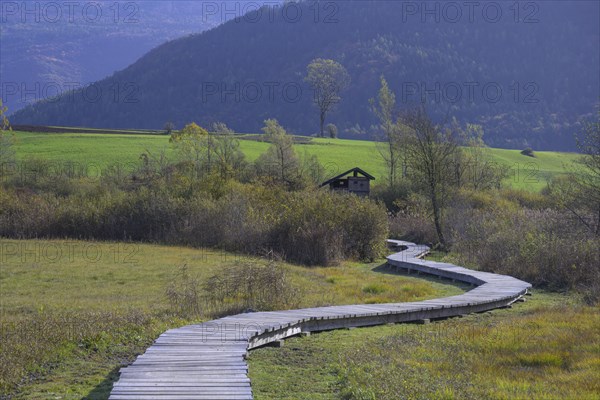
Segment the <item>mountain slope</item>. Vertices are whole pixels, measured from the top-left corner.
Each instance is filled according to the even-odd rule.
[[[126,0],[79,3],[60,2],[44,0],[33,2],[3,2],[0,6],[0,78],[3,103],[13,112],[33,102],[65,91],[76,86],[83,86],[103,78],[131,64],[153,48],[169,40],[210,29],[234,16],[215,7],[215,1],[158,1],[146,0],[134,2]],[[241,14],[251,0],[236,1],[237,14]]]
[[[316,57],[333,58],[347,67],[353,82],[329,120],[337,124],[346,138],[358,132],[371,134],[375,121],[369,109],[369,98],[377,94],[379,75],[384,74],[397,94],[402,107],[418,103],[424,98],[433,112],[439,119],[451,114],[461,121],[484,124],[487,143],[499,147],[533,147],[539,149],[572,149],[572,135],[581,119],[592,115],[600,97],[599,62],[598,4],[594,2],[562,3],[540,3],[537,10],[520,9],[518,16],[508,3],[502,3],[501,17],[494,23],[486,3],[469,18],[465,9],[458,22],[451,22],[454,14],[441,10],[437,16],[407,9],[406,2],[382,1],[319,2],[294,3],[271,11],[265,10],[225,24],[204,33],[175,40],[152,50],[134,64],[89,88],[29,107],[13,115],[12,123],[20,123],[125,128],[159,128],[168,120],[179,126],[192,120],[205,125],[214,121],[224,121],[238,131],[257,131],[265,118],[277,118],[295,133],[312,133],[318,130],[318,115],[311,103],[313,93],[303,80],[307,63]]]

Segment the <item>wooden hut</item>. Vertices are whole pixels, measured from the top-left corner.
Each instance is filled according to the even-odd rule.
[[[329,186],[331,190],[353,193],[360,196],[369,196],[370,192],[370,181],[375,180],[375,178],[360,168],[356,167],[328,180],[321,185],[321,187]]]

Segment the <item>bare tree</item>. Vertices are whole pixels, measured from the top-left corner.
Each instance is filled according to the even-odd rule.
[[[299,169],[300,162],[293,146],[293,139],[278,122],[277,120],[270,119],[265,121],[265,126],[263,130],[271,145],[264,154],[260,156],[256,163],[260,174],[269,176],[279,183],[286,185],[291,188],[295,186],[298,182],[300,173]]]
[[[592,191],[593,196],[596,200],[600,200],[600,110],[595,121],[588,121],[584,126],[582,134],[577,138],[578,146],[583,155],[581,164],[584,169],[584,179],[582,184]]]
[[[581,133],[577,138],[578,147],[582,154],[582,158],[568,169],[567,175],[553,180],[549,186],[550,191],[557,203],[567,210],[586,228],[596,236],[600,236],[600,111],[597,120],[585,123]]]
[[[10,163],[14,162],[15,153],[13,148],[14,142],[14,136],[11,130],[10,124],[6,116],[7,107],[3,106],[1,98],[0,100],[0,173],[4,173],[4,171]]]
[[[508,176],[509,167],[501,165],[494,161],[492,154],[483,139],[484,135],[483,129],[480,125],[470,124],[468,122],[464,128],[454,118],[451,125],[453,132],[457,132],[457,138],[463,147],[457,152],[453,161],[454,173],[454,184],[458,187],[466,187],[475,190],[484,190],[500,188],[503,180]]]
[[[379,152],[387,166],[388,180],[389,186],[393,187],[397,180],[399,169],[403,168],[402,139],[402,125],[397,123],[396,110],[396,100],[395,95],[390,89],[384,76],[381,76],[381,87],[379,91],[377,99],[370,99],[372,111],[378,118],[380,122],[379,126],[381,131],[380,140],[377,147]]]
[[[216,123],[211,127],[215,135],[215,143],[214,150],[216,161],[216,166],[222,179],[228,179],[233,177],[242,170],[245,163],[245,158],[244,154],[240,149],[240,145],[239,140],[235,138],[235,134],[233,130],[229,129],[224,123]]]
[[[327,114],[338,104],[341,99],[340,95],[342,91],[348,87],[350,83],[350,77],[346,69],[336,61],[327,59],[315,59],[307,66],[307,75],[305,79],[310,84],[314,91],[314,96],[313,101],[319,110],[320,120],[320,135],[324,138],[324,127]]]
[[[421,107],[404,113],[401,117],[400,122],[407,130],[408,135],[406,149],[408,165],[415,181],[429,200],[430,205],[439,242],[442,248],[447,248],[447,243],[444,236],[443,221],[443,206],[452,186],[452,162],[459,150],[452,131],[434,123],[426,112],[425,108]]]
[[[165,132],[166,135],[171,135],[173,131],[174,129],[175,131],[175,126],[173,122],[166,122],[163,128]]]

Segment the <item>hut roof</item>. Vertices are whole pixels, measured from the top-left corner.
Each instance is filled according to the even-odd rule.
[[[359,174],[370,180],[375,180],[375,177],[374,177],[363,170],[357,167],[354,168],[349,170],[337,176],[336,176],[321,184],[321,187],[326,186],[330,184],[335,181],[345,177],[346,176],[352,174],[356,176]]]

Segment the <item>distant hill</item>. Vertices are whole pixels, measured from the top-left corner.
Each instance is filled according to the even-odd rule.
[[[215,27],[236,15],[241,16],[246,9],[251,9],[252,0],[236,1],[227,14],[218,2],[205,0],[151,1],[110,0],[95,2],[61,2],[44,0],[24,2],[1,2],[0,7],[0,91],[4,103],[13,112],[31,103],[68,90],[76,85],[84,86],[107,76],[132,64],[151,49],[170,40]]]
[[[509,2],[481,3],[471,10],[458,1],[452,9],[441,2],[430,3],[389,1],[309,1],[259,11],[202,33],[171,41],[152,50],[130,66],[89,88],[25,108],[12,116],[13,123],[114,128],[160,128],[168,120],[180,127],[191,120],[204,125],[221,120],[240,132],[257,132],[266,118],[274,117],[293,132],[309,134],[318,131],[318,117],[311,103],[312,93],[303,80],[307,63],[318,57],[336,59],[348,69],[353,81],[337,110],[330,116],[329,121],[337,124],[344,137],[352,137],[360,133],[371,135],[376,122],[369,109],[369,100],[378,90],[380,74],[385,74],[403,107],[419,103],[424,95],[433,114],[441,119],[451,115],[462,121],[483,124],[488,144],[497,147],[569,150],[575,146],[572,137],[582,119],[592,116],[600,98],[599,2]]]

